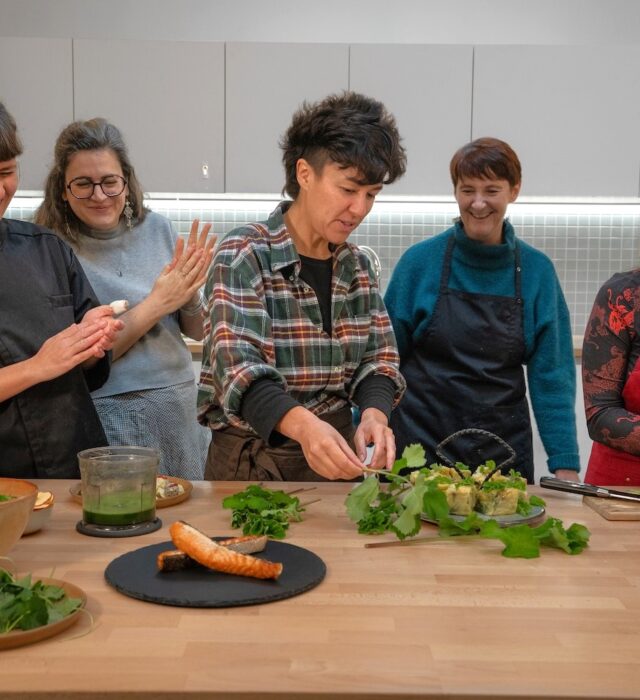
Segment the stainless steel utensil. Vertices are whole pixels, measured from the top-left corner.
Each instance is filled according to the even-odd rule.
[[[540,486],[544,488],[572,493],[584,496],[589,496],[601,498],[609,498],[640,502],[640,494],[616,490],[590,484],[564,480],[553,477],[541,477],[540,482]]]

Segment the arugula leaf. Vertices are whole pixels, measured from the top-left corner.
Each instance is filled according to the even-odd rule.
[[[412,468],[418,468],[423,467],[426,463],[426,454],[423,446],[419,444],[410,444],[403,450],[402,457],[406,462],[406,466]]]
[[[404,496],[401,501],[401,511],[399,516],[391,525],[391,530],[395,532],[400,539],[417,534],[421,527],[421,521],[420,517],[423,507],[423,500],[428,487],[425,481],[425,475],[419,473],[413,487],[404,492]]]
[[[535,535],[532,528],[525,524],[516,525],[506,528],[501,528],[495,520],[484,521],[479,532],[484,538],[498,539],[506,545],[501,554],[506,557],[531,558],[536,558],[540,556],[539,540]]]
[[[449,512],[449,508],[445,494],[437,487],[437,480],[428,481],[428,487],[423,497],[423,511],[429,520],[439,522],[448,516]]]
[[[16,629],[27,630],[36,628],[63,619],[81,606],[82,600],[75,598],[69,598],[61,587],[48,584],[38,581],[32,584],[30,574],[17,581],[7,570],[0,569],[0,633],[5,633]]]
[[[555,518],[548,518],[543,524],[533,530],[541,543],[547,546],[559,548],[569,554],[579,554],[588,544],[590,533],[585,526],[575,523],[565,530],[561,521]]]
[[[422,445],[418,444],[411,444],[404,448],[403,452],[401,457],[395,461],[391,470],[390,474],[398,474],[402,469],[409,468],[413,469],[423,467],[426,463],[426,454]]]
[[[380,492],[380,485],[378,479],[374,474],[366,478],[351,490],[346,499],[347,513],[350,519],[355,522],[362,520],[368,513],[372,503],[377,499]]]
[[[531,495],[530,497],[529,495],[529,502],[532,506],[536,506],[545,507],[546,505],[546,501],[540,497],[535,495]]]
[[[231,527],[242,529],[244,535],[267,535],[276,539],[283,539],[291,521],[300,521],[304,510],[301,506],[298,498],[290,495],[280,490],[268,490],[257,485],[251,484],[243,491],[224,498],[222,503],[223,507],[232,510]]]
[[[397,505],[394,495],[384,492],[380,492],[378,499],[378,504],[370,507],[363,517],[358,522],[358,532],[361,534],[382,534],[392,529],[393,520],[397,517]]]

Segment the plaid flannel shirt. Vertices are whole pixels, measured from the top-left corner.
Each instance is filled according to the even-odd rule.
[[[352,403],[355,390],[363,379],[373,373],[388,376],[396,385],[395,406],[405,391],[405,383],[399,369],[399,358],[391,323],[367,258],[353,244],[345,243],[333,249],[332,312],[332,337],[323,332],[321,312],[315,293],[299,276],[301,263],[283,217],[289,203],[281,203],[270,215],[267,221],[243,226],[228,233],[219,245],[205,288],[207,307],[198,407],[199,421],[216,430],[229,425],[253,432],[239,414],[243,395],[254,380],[266,377],[276,381],[300,404],[317,415],[335,411]]]

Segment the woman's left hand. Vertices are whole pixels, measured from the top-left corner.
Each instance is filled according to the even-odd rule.
[[[163,314],[170,313],[193,301],[194,297],[205,282],[213,256],[213,249],[218,237],[207,238],[211,227],[210,222],[204,225],[199,233],[199,219],[192,222],[190,233],[186,245],[182,238],[178,239],[172,260],[164,269],[156,281],[150,297],[162,308]]]
[[[393,467],[395,459],[395,439],[392,431],[388,424],[388,419],[383,412],[375,408],[368,408],[362,414],[360,423],[356,431],[354,439],[357,454],[360,460],[365,461],[368,444],[374,444],[374,452],[369,467],[375,469],[385,468],[389,470]]]
[[[124,323],[114,318],[112,306],[107,305],[103,305],[93,308],[86,312],[82,319],[81,324],[86,324],[99,323],[104,324],[103,334],[98,344],[100,350],[105,351],[112,349],[117,335],[124,327]]]

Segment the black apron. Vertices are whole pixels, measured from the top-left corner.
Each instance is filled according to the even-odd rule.
[[[532,484],[534,474],[532,436],[523,365],[525,350],[521,288],[520,250],[515,242],[515,297],[509,297],[470,293],[448,288],[454,241],[453,235],[448,244],[443,265],[438,296],[432,318],[423,337],[414,342],[412,355],[400,366],[409,388],[396,410],[392,412],[390,423],[395,435],[398,456],[408,444],[421,443],[427,452],[427,464],[444,461],[436,455],[436,446],[451,434],[466,428],[479,428],[498,435],[516,451],[516,458],[504,470],[516,469]],[[463,436],[450,442],[441,450],[450,460],[463,462],[473,469],[488,459],[494,459],[498,465],[511,455],[496,441],[488,436]]]

